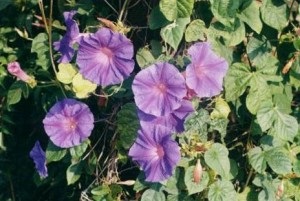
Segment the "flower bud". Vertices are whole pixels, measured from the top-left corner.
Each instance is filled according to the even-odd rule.
[[[281,182],[278,186],[276,193],[276,199],[280,199],[282,196],[284,192],[284,185],[282,180]]]
[[[27,83],[32,87],[34,87],[36,84],[36,80],[21,69],[20,64],[17,62],[10,62],[7,67],[8,72],[13,75],[17,77],[18,79],[23,81]]]
[[[198,184],[200,183],[203,171],[200,161],[200,159],[197,159],[197,162],[193,173],[194,181],[197,185]]]

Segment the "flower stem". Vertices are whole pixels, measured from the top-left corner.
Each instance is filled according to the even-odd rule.
[[[122,20],[126,7],[130,0],[125,0],[125,1],[120,12],[118,19],[118,21],[122,21]]]

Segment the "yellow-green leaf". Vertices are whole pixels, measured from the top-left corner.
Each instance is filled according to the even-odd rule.
[[[58,65],[58,68],[59,70],[57,74],[57,79],[61,82],[65,84],[70,84],[72,81],[77,72],[77,70],[72,66],[73,65],[68,63],[66,64],[62,63]]]
[[[93,83],[88,80],[84,79],[82,75],[79,73],[77,73],[74,77],[72,81],[72,89],[75,93],[77,98],[84,98],[88,97],[89,93],[94,92],[97,87],[97,85]]]
[[[211,116],[212,119],[221,118],[227,118],[230,112],[230,108],[228,104],[223,98],[219,97],[217,97],[215,101],[215,107],[213,111],[210,116]]]

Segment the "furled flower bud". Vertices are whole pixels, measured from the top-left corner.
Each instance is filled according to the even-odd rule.
[[[276,199],[280,199],[282,196],[284,192],[284,188],[283,179],[280,184],[278,186],[276,193]]]
[[[32,77],[27,74],[27,73],[22,70],[19,63],[15,61],[16,62],[10,62],[7,67],[8,72],[13,75],[17,77],[18,79],[23,81],[27,83],[32,87],[34,87],[36,84],[36,80]]]
[[[200,161],[200,159],[197,159],[197,161],[193,174],[194,181],[197,185],[198,184],[200,183],[203,171]]]

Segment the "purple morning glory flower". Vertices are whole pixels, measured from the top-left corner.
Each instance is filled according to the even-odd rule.
[[[163,116],[169,114],[173,111],[177,109],[181,106],[183,97],[185,97],[187,92],[184,78],[181,74],[176,67],[171,64],[167,63],[158,63],[148,67],[145,69],[140,71],[135,77],[132,85],[132,89],[134,94],[135,101],[138,108],[144,112],[156,116]]]
[[[94,118],[92,113],[87,105],[83,103],[73,99],[65,99],[56,103],[49,111],[43,121],[45,131],[55,145],[59,147],[66,148],[76,146],[80,144],[89,137],[94,126]]]
[[[167,179],[171,176],[174,169],[178,163],[180,159],[180,149],[176,141],[172,139],[170,134],[170,130],[165,127],[159,126],[151,126],[146,129],[142,129],[138,131],[138,135],[136,141],[132,146],[129,151],[129,156],[135,161],[139,164],[145,173],[146,177],[146,181],[154,182],[158,182]]]
[[[146,128],[150,125],[159,125],[164,126],[170,129],[171,131],[180,133],[184,131],[184,124],[185,118],[191,113],[195,111],[191,102],[187,100],[182,100],[182,105],[171,113],[164,116],[157,117],[149,114],[147,114],[140,110],[138,110],[138,114],[141,126],[141,127]]]
[[[48,176],[48,172],[46,164],[46,158],[45,153],[42,149],[39,141],[36,141],[35,145],[34,146],[30,152],[30,156],[33,160],[35,164],[35,167],[38,172],[40,176],[40,177],[44,178]]]
[[[208,42],[201,42],[193,44],[188,50],[188,53],[191,57],[191,63],[187,66],[186,71],[186,83],[189,88],[195,91],[198,97],[211,97],[217,95],[221,92],[223,79],[226,74],[228,68],[228,64],[225,59],[220,57],[213,52]]]
[[[124,79],[128,77],[133,70],[134,66],[134,61],[132,58],[134,53],[133,50],[133,45],[130,40],[120,33],[114,32],[107,28],[102,28],[95,33],[85,37],[82,37],[79,43],[77,58],[77,63],[80,69],[79,71],[83,76],[84,78],[89,80],[94,83],[99,85],[104,86],[121,83]]]
[[[73,10],[73,11],[63,13],[65,21],[65,23],[67,27],[67,31],[63,38],[59,41],[53,43],[54,47],[55,50],[60,52],[61,54],[61,56],[58,62],[63,63],[69,63],[72,59],[74,55],[74,52],[73,45],[76,41],[79,35],[79,30],[78,25],[74,19],[73,21],[73,17],[76,13],[77,12]]]

